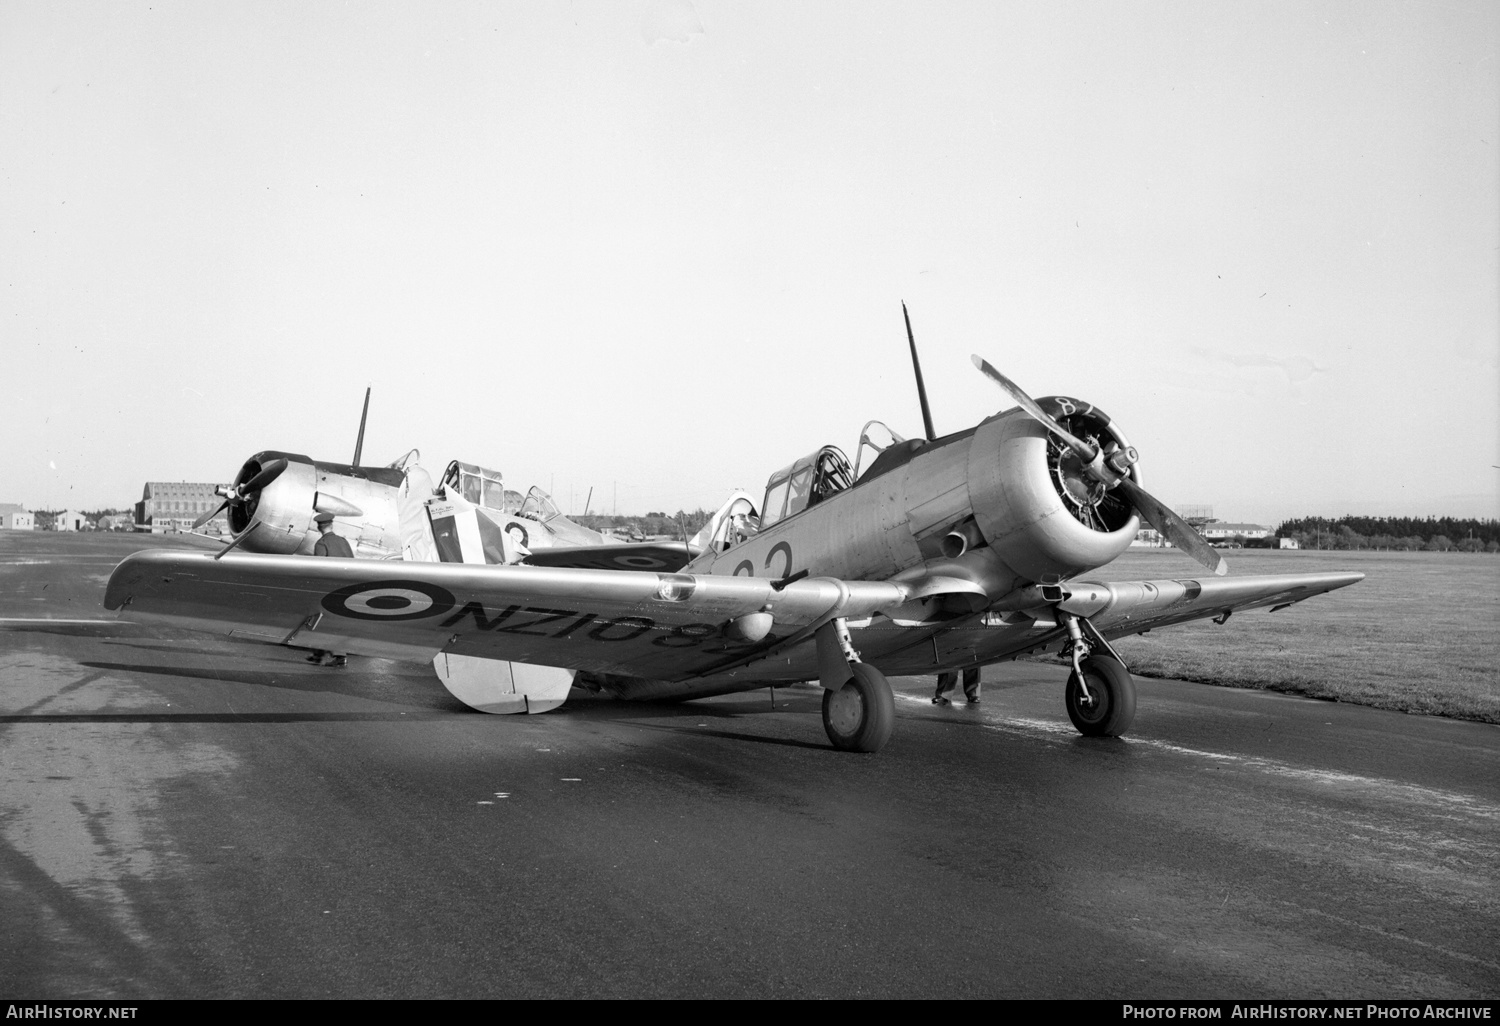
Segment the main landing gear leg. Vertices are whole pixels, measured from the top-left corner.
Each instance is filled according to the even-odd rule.
[[[824,689],[822,712],[825,730],[832,744],[841,751],[876,752],[889,740],[894,722],[894,699],[890,686],[882,673],[874,667],[861,661],[852,646],[844,620],[838,618],[818,630],[816,637],[821,682]]]
[[[1132,678],[1124,666],[1091,624],[1087,624],[1090,633],[1105,651],[1095,654],[1091,642],[1085,639],[1079,626],[1080,618],[1063,614],[1070,635],[1069,652],[1074,668],[1066,687],[1066,704],[1069,717],[1076,729],[1085,736],[1121,736],[1130,728],[1136,709],[1136,695]]]

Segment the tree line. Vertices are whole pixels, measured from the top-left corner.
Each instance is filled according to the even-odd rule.
[[[641,536],[667,535],[677,538],[694,536],[712,517],[715,511],[700,508],[690,512],[681,510],[673,514],[662,511],[655,511],[637,516],[613,515],[582,515],[570,518],[587,527],[601,531],[607,527],[619,533]]]
[[[1326,549],[1363,549],[1490,552],[1500,551],[1500,520],[1486,519],[1345,516],[1340,518],[1305,517],[1286,520],[1276,528],[1276,536],[1296,539],[1301,548]]]

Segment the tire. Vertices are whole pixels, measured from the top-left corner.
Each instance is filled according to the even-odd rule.
[[[1077,730],[1085,736],[1122,736],[1132,724],[1136,710],[1136,696],[1133,680],[1122,664],[1109,656],[1093,656],[1081,662],[1092,703],[1086,703],[1076,672],[1069,675],[1066,690],[1066,702],[1069,718]]]
[[[834,747],[844,751],[873,753],[881,749],[889,739],[894,725],[894,698],[888,683],[881,672],[864,662],[851,665],[851,677],[839,691],[824,690],[822,710],[825,730]]]

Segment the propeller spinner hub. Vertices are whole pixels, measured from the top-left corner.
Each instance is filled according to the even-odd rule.
[[[1071,397],[1055,396],[1042,398],[1037,404],[1067,433],[1067,438],[1049,432],[1047,443],[1048,466],[1055,487],[1069,512],[1081,523],[1093,530],[1108,533],[1124,528],[1133,514],[1131,503],[1113,491],[1121,476],[1130,472],[1131,464],[1126,462],[1124,472],[1118,469],[1116,463],[1118,454],[1135,452],[1112,425],[1109,417],[1096,407]]]
[[[1070,447],[1064,446],[1048,453],[1050,468],[1060,494],[1073,509],[1076,517],[1084,507],[1097,507],[1108,489],[1107,484],[1091,471],[1091,464],[1087,463]]]

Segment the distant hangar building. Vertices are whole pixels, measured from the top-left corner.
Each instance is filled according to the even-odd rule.
[[[217,508],[224,500],[214,492],[217,484],[196,482],[146,482],[142,500],[135,505],[135,522],[137,530],[161,533],[191,531],[194,523],[199,516]],[[210,533],[228,533],[227,512],[220,512],[200,530]]]
[[[35,530],[34,515],[19,504],[0,503],[0,529],[9,530]]]
[[[1270,538],[1274,533],[1272,528],[1262,525],[1250,523],[1234,523],[1200,518],[1190,519],[1183,517],[1211,545],[1231,545],[1240,543],[1246,540]],[[1143,527],[1132,544],[1136,547],[1172,547],[1170,543],[1153,528]]]
[[[1240,538],[1249,539],[1260,539],[1269,537],[1273,533],[1271,528],[1253,523],[1229,523],[1214,521],[1200,526],[1199,530],[1203,537],[1211,543],[1218,541],[1227,541]]]

